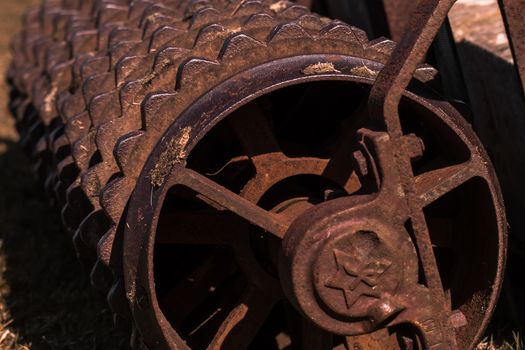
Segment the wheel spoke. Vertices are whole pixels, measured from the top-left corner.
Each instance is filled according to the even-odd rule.
[[[415,180],[416,195],[420,202],[422,207],[426,206],[439,198],[449,192],[463,184],[473,177],[479,172],[472,161],[468,161],[460,164],[434,170],[422,174],[416,177]]]
[[[187,187],[215,202],[225,208],[242,217],[253,224],[275,235],[281,239],[287,230],[288,224],[285,219],[274,214],[268,212],[249,201],[236,194],[222,186],[210,180],[204,176],[188,168],[180,168],[178,172],[176,183]]]
[[[208,350],[241,350],[247,348],[270,313],[275,302],[275,299],[265,294],[253,287],[249,286],[243,295],[239,303],[230,313],[221,325],[217,333],[208,347]]]
[[[161,215],[156,234],[156,243],[165,244],[200,244],[229,245],[235,238],[239,231],[248,230],[248,224],[238,216],[229,211],[221,210],[199,210],[197,211],[178,211]]]
[[[340,175],[326,170],[330,162],[328,159],[324,159],[312,157],[306,157],[288,158],[280,154],[274,153],[257,156],[257,174],[245,189],[252,188],[269,188],[280,181],[298,175],[305,175],[305,174],[322,176],[331,180],[344,188],[346,192],[351,193],[360,188],[360,182],[354,172],[350,177]],[[246,198],[252,201],[258,199],[247,194]]]
[[[244,114],[231,119],[233,129],[239,140],[245,153],[250,159],[256,170],[259,180],[259,186],[269,185],[262,182],[271,180],[275,183],[278,176],[282,179],[300,174],[313,174],[326,177],[343,187],[348,193],[352,193],[360,188],[360,183],[353,169],[351,158],[351,146],[352,138],[344,138],[333,159],[329,160],[311,157],[297,157],[291,158],[283,153],[268,120],[259,106],[255,105],[245,106]],[[354,113],[352,117],[347,119],[343,126],[345,135],[355,132],[356,126],[366,115],[366,103],[363,103]]]

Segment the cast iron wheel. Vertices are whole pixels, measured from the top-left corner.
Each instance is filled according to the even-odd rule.
[[[445,313],[459,349],[472,348],[478,341],[492,313],[499,290],[505,250],[505,221],[499,189],[490,162],[474,133],[455,110],[421,85],[406,95],[400,110],[404,132],[425,145],[412,164],[437,266],[446,305],[442,307],[437,300],[417,299],[417,307],[400,306],[391,299],[410,294],[407,288],[426,289],[436,288],[424,270],[410,221],[397,228],[375,208],[362,208],[373,201],[386,179],[372,147],[367,146],[359,136],[368,121],[366,104],[373,73],[381,68],[380,64],[350,57],[311,55],[275,61],[249,70],[223,82],[193,103],[167,130],[148,159],[130,201],[124,234],[124,272],[128,297],[139,332],[148,348],[193,349],[365,349],[446,348],[433,333],[440,331],[432,312]],[[335,241],[316,247],[316,237],[308,230],[341,200],[360,208],[353,217],[338,217],[331,224]],[[335,71],[305,76],[304,68],[328,60]],[[363,215],[376,230],[356,229],[349,235],[339,233],[341,221],[362,227]],[[342,243],[354,250],[350,253],[325,254],[324,250]],[[260,77],[256,86],[243,86],[246,77]],[[364,66],[370,71],[355,69]]]

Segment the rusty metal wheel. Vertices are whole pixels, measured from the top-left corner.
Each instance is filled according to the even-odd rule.
[[[414,82],[401,105],[401,121],[397,120],[396,92],[401,94],[431,38],[452,0],[425,4],[419,12],[437,20],[417,22],[413,34],[392,53],[394,43],[385,39],[369,41],[363,31],[318,15],[293,2],[265,0],[228,1],[222,0],[51,0],[28,12],[23,31],[13,42],[14,61],[7,77],[13,88],[11,108],[16,115],[23,142],[48,190],[55,196],[80,258],[92,268],[92,284],[109,291],[108,299],[118,318],[126,320],[130,306],[135,320],[135,340],[143,341],[149,348],[194,349],[366,349],[471,349],[487,324],[499,292],[505,252],[505,217],[497,183],[490,163],[474,133],[453,108],[421,84],[433,78],[434,70],[424,66],[416,70]]]
[[[371,60],[349,56],[312,54],[279,59],[235,74],[195,100],[168,128],[149,155],[130,200],[123,230],[126,292],[137,328],[149,349],[434,349],[471,349],[479,339],[494,308],[501,280],[505,250],[505,219],[497,181],[488,158],[473,131],[451,106],[420,84],[414,85],[401,102],[401,121],[406,141],[402,147],[412,160],[418,209],[423,213],[424,221],[411,220],[402,212],[403,203],[394,195],[400,185],[394,166],[394,154],[384,134],[366,129],[370,124],[366,103],[374,77],[383,65]]]

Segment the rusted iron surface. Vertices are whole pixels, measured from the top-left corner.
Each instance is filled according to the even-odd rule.
[[[131,328],[133,347],[156,349],[411,349],[471,349],[480,338],[493,311],[501,283],[505,252],[505,215],[497,181],[490,162],[474,132],[453,107],[423,84],[434,78],[435,70],[420,64],[454,0],[423,0],[411,17],[410,29],[397,46],[387,39],[369,41],[362,30],[314,14],[307,7],[285,1],[50,1],[28,12],[24,32],[13,40],[14,60],[8,76],[13,88],[11,108],[17,119],[23,143],[45,185],[59,207],[80,259],[90,268],[93,284],[107,294],[118,323]]]
[[[442,287],[432,290],[422,286],[418,276],[418,255],[413,236],[404,225],[407,219],[405,196],[396,201],[399,176],[385,171],[397,171],[390,155],[393,149],[381,142],[389,141],[387,137],[374,137],[383,133],[363,131],[361,154],[374,154],[373,158],[367,160],[367,169],[377,169],[350,187],[359,193],[359,183],[375,188],[370,195],[342,196],[316,205],[300,197],[286,200],[266,213],[246,212],[242,218],[259,226],[263,217],[275,217],[277,211],[283,225],[290,226],[284,237],[283,257],[279,258],[279,245],[269,245],[268,260],[279,272],[279,280],[260,267],[260,262],[248,246],[241,248],[243,237],[249,236],[247,227],[234,229],[237,224],[222,223],[216,234],[194,228],[191,235],[183,229],[177,232],[167,225],[161,211],[166,202],[170,188],[182,185],[200,193],[216,204],[220,201],[199,191],[205,178],[195,178],[194,170],[187,170],[180,166],[174,168],[169,178],[158,188],[153,187],[146,174],[154,167],[165,146],[159,144],[148,161],[132,198],[124,238],[126,275],[129,295],[135,297],[140,290],[140,300],[149,300],[147,308],[132,301],[136,320],[149,336],[147,343],[160,339],[163,344],[182,344],[183,340],[195,344],[190,334],[185,334],[171,318],[166,318],[166,303],[158,301],[157,291],[149,276],[153,273],[154,246],[169,239],[172,244],[219,244],[233,247],[233,254],[238,255],[250,286],[275,296],[274,302],[286,298],[322,330],[316,338],[325,342],[324,348],[335,347],[334,339],[326,336],[324,332],[349,335],[346,345],[372,344],[380,338],[383,348],[401,348],[412,342],[421,342],[427,347],[452,348],[458,331],[457,349],[472,347],[473,328],[486,323],[487,319],[475,317],[472,312],[482,306],[472,305],[453,312],[449,306],[436,302],[433,293],[443,293]],[[486,167],[486,155],[478,153],[479,146],[470,144],[471,160],[452,166],[438,169],[416,176],[417,202],[422,209],[471,179],[481,177],[493,184],[493,172]],[[253,141],[243,147],[256,164],[266,164],[261,159],[274,159],[274,170],[269,170],[260,165],[254,177],[231,203],[244,203],[246,197],[257,203],[268,187],[283,177],[286,167],[275,154],[280,152],[271,135],[264,132],[265,138],[252,137],[242,142]],[[208,124],[214,125],[226,116],[219,111],[228,110],[231,94],[238,96],[234,87],[245,89],[243,75],[221,86],[201,98],[171,126],[164,138],[168,140],[189,124],[199,125],[200,116],[206,116]],[[404,333],[401,345],[387,337],[354,335],[371,332],[379,326],[394,325],[412,323],[427,337],[415,338],[412,332]],[[254,84],[252,92],[243,91],[247,99],[255,99],[272,75],[254,71],[244,76],[268,77]],[[423,149],[417,138],[409,135],[406,147],[413,157],[420,156]],[[346,61],[342,64],[332,57],[334,67],[343,75],[359,62]],[[240,311],[236,306],[218,329],[232,329],[230,322],[243,323],[240,319],[231,320]],[[308,61],[291,60],[273,63],[281,67],[295,65],[299,68],[310,65]],[[269,227],[263,237],[270,242],[281,237],[282,233]],[[310,174],[307,164],[315,170],[317,161],[310,160],[294,171]],[[215,184],[216,193],[233,195],[226,186]],[[250,104],[238,118],[256,115]],[[378,149],[387,154],[385,165],[376,157]],[[495,186],[494,203],[501,214],[501,203]],[[241,309],[256,302],[240,299],[238,304]],[[290,82],[302,70],[290,67]],[[254,327],[250,317],[240,327]],[[455,125],[455,133],[463,133],[465,126]],[[446,106],[440,105],[433,111],[439,114]],[[348,157],[356,153],[351,146],[348,151]],[[265,319],[268,314],[258,313],[257,317]],[[218,111],[213,114],[205,111],[211,108]],[[281,68],[279,75],[286,76],[286,71]],[[266,68],[267,72],[274,71],[273,65]],[[313,57],[309,61],[316,62],[321,57]],[[151,248],[139,253],[144,245]],[[284,286],[284,296],[280,291],[279,285]],[[501,220],[498,225],[502,231],[504,226]],[[173,334],[173,326],[181,333]],[[502,250],[494,254],[503,256]],[[500,259],[499,270],[504,265]],[[494,305],[495,297],[488,303]],[[190,181],[186,174],[193,174]],[[292,343],[299,341],[293,336]],[[178,217],[184,221],[182,212]],[[268,128],[263,125],[258,130]],[[503,230],[500,237],[504,241]]]
[[[369,102],[372,120],[384,123],[386,133],[371,134],[366,130],[362,136],[376,147],[377,162],[382,169],[385,179],[394,179],[396,183],[389,186],[383,181],[380,193],[386,193],[387,202],[401,201],[399,210],[389,215],[410,219],[419,256],[428,289],[429,296],[414,297],[420,293],[411,287],[406,294],[414,296],[413,305],[419,308],[412,317],[414,324],[418,324],[426,347],[457,349],[458,345],[449,320],[450,314],[447,307],[440,277],[423,211],[416,198],[422,199],[416,188],[416,183],[412,173],[411,159],[423,156],[424,150],[423,142],[415,135],[403,136],[399,114],[399,106],[403,93],[408,85],[418,64],[422,61],[434,38],[438,32],[455,0],[420,1],[410,21],[410,30],[403,37],[393,52],[389,61],[379,74],[371,91]],[[451,174],[453,178],[452,183],[458,180],[462,183],[480,169],[462,169],[459,173]],[[390,313],[375,322],[383,322],[399,310],[399,306],[380,305],[379,309],[388,309]],[[433,324],[428,330],[423,325],[429,320]],[[431,301],[427,307],[422,301],[426,299]],[[379,206],[386,212],[386,204]],[[451,183],[450,190],[456,186]]]

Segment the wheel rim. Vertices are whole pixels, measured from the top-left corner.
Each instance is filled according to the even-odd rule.
[[[182,179],[175,174],[177,157],[189,155],[190,163],[193,150],[220,121],[248,102],[268,93],[289,86],[318,81],[346,81],[359,84],[370,84],[372,79],[351,73],[353,67],[360,67],[364,64],[372,70],[380,70],[379,64],[348,57],[329,57],[332,61],[345,64],[350,74],[327,74],[306,76],[298,68],[325,61],[327,57],[311,55],[275,62],[262,66],[231,79],[204,96],[175,122],[155,149],[144,169],[130,203],[124,237],[124,262],[127,291],[136,321],[147,344],[152,347],[164,347],[171,343],[171,348],[187,348],[186,344],[173,328],[165,315],[165,307],[159,305],[155,284],[154,259],[155,233],[162,218],[161,210],[169,188]],[[460,325],[456,331],[463,339],[463,347],[472,345],[479,337],[485,326],[494,306],[499,290],[505,245],[503,211],[498,186],[488,162],[483,175],[476,174],[482,183],[464,191],[477,193],[481,191],[476,186],[485,187],[485,202],[491,202],[487,205],[495,209],[491,220],[492,238],[485,240],[485,244],[496,243],[489,263],[491,267],[486,270],[488,279],[497,287],[473,302],[456,315],[460,324],[465,317],[469,322],[468,326]],[[433,121],[435,127],[460,135],[452,138],[452,149],[469,150],[481,147],[472,132],[464,126],[453,110],[446,103],[421,99],[416,94],[406,93],[413,106],[437,116],[442,125]],[[302,168],[296,162],[290,166],[282,166],[270,176],[271,182],[260,178],[246,184],[241,195],[253,203],[258,202],[281,182],[297,175],[305,173],[304,169],[309,168],[307,174],[316,175],[314,169],[322,168],[318,161],[309,158]],[[237,320],[242,319],[241,315],[252,315],[243,305],[266,305],[254,314],[270,313],[270,305],[282,297],[278,287],[263,293],[255,292],[251,287],[238,294],[242,301],[230,315],[233,321],[217,328],[227,335]],[[343,339],[349,344],[380,344],[385,348],[399,348],[399,342],[383,330],[368,335]],[[282,222],[288,222],[305,209],[305,202],[296,197],[287,199],[272,208],[271,204],[264,209],[276,212],[282,211],[291,218]],[[259,273],[254,273],[255,277],[266,276],[261,280],[251,282],[252,286],[266,287],[273,285],[253,253],[239,260],[249,266],[259,266]],[[328,348],[325,332],[307,321],[303,329],[308,329],[309,341],[317,341],[320,349]],[[339,184],[339,188],[328,188],[333,193],[345,189],[348,195],[362,188],[362,184],[354,175],[354,180]],[[156,169],[170,146],[174,155],[164,163],[171,165],[168,170],[161,168],[158,184],[152,184]],[[267,156],[268,152],[259,158],[259,167],[264,167],[264,162],[286,164],[285,160],[277,159],[275,155]],[[284,234],[286,230],[278,220],[267,220],[259,224],[265,227],[271,227]],[[232,348],[246,347],[245,341],[237,334],[237,340],[226,340]],[[237,85],[239,89],[235,103],[225,98],[221,100],[220,93],[231,94]],[[248,87],[242,85],[246,78],[255,76],[264,77]],[[434,211],[444,215],[440,207],[447,206],[439,203],[427,210],[430,214]],[[486,310],[479,315],[474,315],[472,305],[483,306]],[[281,68],[278,78],[271,73],[278,64]],[[402,345],[417,341],[409,338],[401,340]],[[169,144],[168,140],[182,140],[184,144]],[[468,243],[459,247],[471,253],[477,249],[467,249]],[[258,151],[253,149],[251,160],[252,166]],[[440,226],[439,220],[430,221],[429,226]],[[246,250],[251,243],[244,239],[244,248],[237,251]],[[248,329],[242,332],[245,337],[255,332]],[[238,209],[248,216],[254,214],[249,210]],[[221,348],[213,339],[210,348]],[[250,124],[244,124],[241,129],[250,129]],[[464,294],[477,297],[471,290]],[[363,328],[350,333],[364,333]],[[401,336],[408,332],[399,331],[397,337]],[[489,162],[481,150],[483,160]],[[266,258],[270,260],[275,258],[267,254]],[[364,88],[362,97],[367,96]],[[463,196],[454,193],[455,198]],[[206,347],[199,344],[195,348]],[[437,228],[437,233],[444,230]],[[224,343],[222,348],[229,348]],[[354,162],[353,171],[357,168]],[[447,198],[448,202],[455,200]]]

